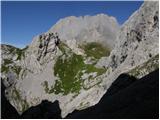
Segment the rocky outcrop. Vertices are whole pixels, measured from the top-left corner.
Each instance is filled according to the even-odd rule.
[[[43,100],[47,100],[51,102],[58,100],[61,111],[61,116],[64,117],[76,109],[81,110],[97,104],[102,97],[106,92],[117,77],[122,73],[128,73],[138,78],[140,78],[153,71],[159,67],[158,50],[158,35],[159,29],[158,2],[147,2],[143,4],[122,26],[120,30],[115,18],[102,14],[94,16],[76,17],[68,17],[60,20],[47,32],[41,35],[34,37],[32,43],[24,49],[20,49],[6,45],[1,45],[2,51],[2,58],[1,77],[5,86],[6,86],[5,94],[10,103],[15,107],[19,114],[21,114],[32,106],[40,104]]]
[[[159,17],[157,13],[159,12],[158,9],[158,4],[155,4],[158,2],[154,1],[156,2],[144,2],[144,3],[139,10],[134,13],[125,23],[122,27],[121,30],[120,34],[117,41],[116,48],[118,48],[113,50],[110,57],[113,58],[110,60],[113,60],[113,63],[111,62],[114,66],[116,68],[121,65],[129,67],[134,67],[138,65],[138,64],[142,64],[145,60],[146,61],[155,56],[158,54],[158,49],[159,47],[157,43],[158,43],[159,34],[158,31],[159,31],[158,20]],[[116,65],[114,63],[115,61]],[[156,17],[156,21],[155,19]]]

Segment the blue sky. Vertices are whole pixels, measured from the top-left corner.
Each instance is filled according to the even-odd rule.
[[[50,28],[60,19],[69,16],[76,16],[93,15],[101,13],[108,14],[108,15],[116,17],[116,18],[119,23],[119,24],[123,24],[133,12],[139,8],[143,2],[141,1],[123,1],[125,2],[115,1],[96,1],[92,2],[82,1],[69,2],[59,1],[60,2],[50,1],[46,2],[42,1],[36,2],[32,1],[28,1],[24,2],[24,1],[11,2],[7,1],[9,2],[2,2],[1,5],[1,16],[2,16],[1,20],[2,29],[1,38],[1,42],[4,43],[13,45],[21,48],[31,43],[33,37],[37,35],[47,31]]]

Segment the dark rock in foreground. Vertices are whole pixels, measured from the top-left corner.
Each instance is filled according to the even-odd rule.
[[[61,111],[59,107],[58,101],[56,101],[53,103],[49,102],[46,100],[44,101],[42,101],[42,103],[34,107],[29,108],[29,109],[22,114],[21,118],[30,119],[28,118],[37,119],[50,119],[48,118],[56,119],[61,118]]]
[[[20,117],[17,111],[16,110],[9,102],[6,98],[5,95],[5,87],[3,83],[2,84],[2,79],[1,82],[1,118],[13,119],[14,118],[15,119]]]

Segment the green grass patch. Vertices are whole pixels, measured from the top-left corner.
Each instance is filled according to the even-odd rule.
[[[60,57],[58,58],[56,63],[54,67],[54,75],[60,78],[60,80],[56,80],[55,86],[54,89],[55,94],[62,93],[65,95],[71,92],[71,93],[75,92],[75,93],[79,92],[79,91],[81,88],[81,84],[82,80],[80,80],[80,73],[84,66],[84,64],[82,56],[74,54],[72,56],[67,59],[64,59],[64,60]]]
[[[106,47],[105,47],[101,44],[97,42],[90,42],[92,43],[88,43],[78,46],[81,48],[86,52],[84,53],[88,56],[86,57],[94,57],[96,59],[100,59],[102,57],[111,55],[110,54],[110,49]]]
[[[43,85],[45,92],[49,94],[53,93],[58,94],[62,93],[64,95],[68,95],[66,94],[72,93],[79,94],[79,91],[83,88],[83,84],[84,80],[81,78],[83,74],[87,74],[95,72],[97,73],[97,75],[96,77],[103,74],[105,71],[106,73],[106,69],[102,68],[96,68],[94,65],[90,64],[86,64],[84,63],[84,59],[82,55],[78,55],[72,52],[72,50],[65,44],[61,42],[58,47],[59,47],[63,54],[57,58],[56,62],[53,68],[54,72],[54,75],[60,79],[58,79],[56,80],[54,85],[51,85],[49,89],[48,83],[46,80],[43,84]],[[94,78],[92,77],[87,78],[93,80]],[[85,71],[84,73],[81,71]]]
[[[88,73],[97,72],[97,76],[98,76],[104,73],[107,70],[105,70],[101,68],[97,68],[93,65],[89,64],[85,64],[83,58],[83,56],[79,55],[76,54],[70,51],[70,55],[69,57],[66,53],[66,49],[62,46],[61,50],[63,50],[64,54],[61,56],[59,56],[55,64],[53,70],[54,68],[54,75],[60,78],[61,79],[56,80],[54,87],[52,85],[50,92],[48,93],[52,93],[54,92],[56,94],[63,93],[63,95],[66,95],[70,93],[79,93],[79,92],[82,87],[84,81],[82,80],[81,76],[83,75],[82,71],[85,70],[85,73]]]

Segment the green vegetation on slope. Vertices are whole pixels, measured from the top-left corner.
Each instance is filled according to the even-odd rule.
[[[67,59],[64,59],[63,61],[62,57],[60,57],[58,58],[56,63],[54,67],[54,75],[59,77],[60,79],[61,80],[57,80],[55,84],[55,91],[54,89],[55,94],[62,93],[60,92],[64,93],[64,95],[68,94],[70,92],[74,93],[72,92],[78,93],[81,88],[82,82],[81,78],[80,78],[82,74],[81,72],[84,66],[83,60],[82,56],[74,54],[72,56]]]
[[[9,65],[13,63],[13,61],[9,59],[4,59],[4,62],[1,67],[1,72],[3,72],[8,73],[10,69],[11,70],[14,71],[17,75],[18,76],[22,68],[19,66],[13,65]]]
[[[54,75],[60,78],[58,80],[57,79],[54,86],[51,86],[51,89],[49,90],[47,81],[44,82],[45,91],[48,93],[52,93],[54,92],[56,94],[63,93],[61,94],[66,95],[70,93],[79,93],[80,90],[83,86],[84,79],[83,81],[82,78],[81,78],[83,74],[87,73],[87,74],[95,72],[97,73],[97,75],[96,77],[102,74],[106,71],[104,68],[97,68],[93,65],[89,64],[85,64],[83,58],[83,56],[79,55],[76,54],[71,51],[66,45],[64,47],[63,44],[61,44],[59,49],[64,53],[63,55],[58,57],[53,69],[54,69]],[[67,48],[67,52],[66,54],[66,50]]]
[[[9,59],[4,59],[4,62],[1,67],[1,72],[3,72],[7,73],[9,70],[9,66],[8,65],[13,63],[13,61]]]
[[[15,66],[10,66],[2,65],[1,69],[1,73],[2,72],[8,73],[10,69],[16,73],[17,75],[18,77],[19,75],[19,74],[22,68],[19,66],[17,66],[13,65]]]
[[[12,59],[5,59],[3,60],[4,62],[1,66],[1,72],[3,72],[8,73],[10,69],[14,71],[18,76],[22,68],[19,66],[18,65],[14,65],[14,63]],[[28,49],[28,46],[27,46],[23,49],[16,48],[12,46],[8,45],[6,45],[8,48],[9,53],[12,54],[10,53],[15,54],[17,54],[17,59],[15,60],[21,60],[23,56],[24,58],[25,55],[25,50]]]
[[[96,59],[100,59],[102,57],[111,55],[110,54],[110,49],[106,47],[105,47],[101,44],[97,42],[90,42],[92,43],[88,43],[81,45],[80,44],[80,48],[81,48],[86,52],[84,53],[88,56],[86,57],[94,57]]]

